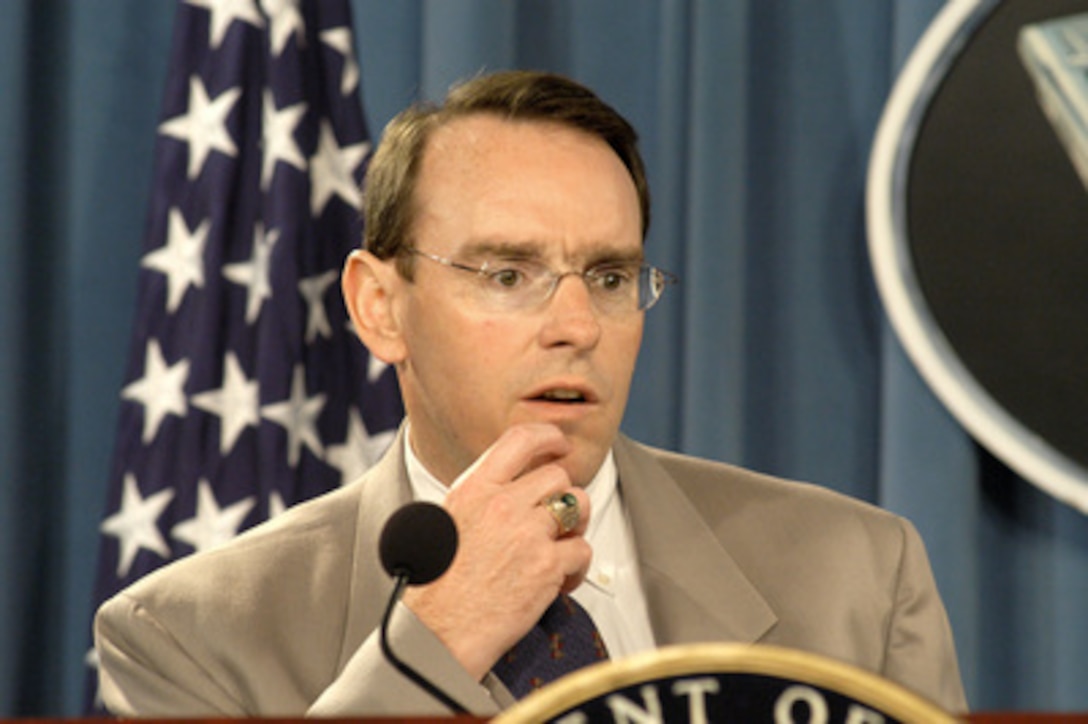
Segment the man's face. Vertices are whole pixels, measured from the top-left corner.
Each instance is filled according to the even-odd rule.
[[[478,277],[417,256],[413,282],[396,277],[391,302],[406,352],[397,369],[412,430],[413,449],[427,468],[448,484],[512,425],[526,422],[550,422],[560,427],[574,447],[560,462],[578,486],[588,484],[611,446],[624,411],[643,328],[643,312],[605,315],[595,307],[584,282],[577,276],[565,276],[547,302],[523,311],[496,311],[478,303]],[[472,266],[523,257],[538,260],[557,270],[582,270],[603,261],[642,258],[641,219],[636,189],[625,166],[605,142],[587,133],[548,122],[506,120],[482,113],[453,121],[435,131],[424,153],[416,194],[416,215],[409,243],[421,251]]]

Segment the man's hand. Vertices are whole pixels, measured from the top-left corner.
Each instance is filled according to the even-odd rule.
[[[589,568],[592,552],[583,537],[589,517],[589,499],[584,491],[573,486],[567,473],[555,461],[570,451],[570,444],[556,426],[543,424],[529,424],[512,427],[478,460],[469,474],[451,492],[444,504],[456,523],[459,536],[458,550],[450,569],[433,584],[408,590],[403,600],[423,623],[433,630],[472,676],[479,681],[505,652],[524,636],[560,592],[570,592],[582,582]],[[540,503],[550,495],[570,493],[577,497],[581,513],[579,526],[563,536],[553,515]]]

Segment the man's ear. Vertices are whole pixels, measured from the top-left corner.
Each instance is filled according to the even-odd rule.
[[[342,291],[347,309],[359,337],[372,354],[386,363],[394,365],[406,359],[406,349],[398,320],[393,307],[395,292],[403,282],[397,273],[394,261],[384,262],[366,250],[356,250],[349,255],[345,263],[341,281]]]

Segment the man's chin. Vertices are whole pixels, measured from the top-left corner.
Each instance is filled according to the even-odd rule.
[[[584,488],[588,486],[597,475],[608,453],[608,448],[595,447],[591,449],[579,447],[571,454],[556,462],[565,469],[576,487]]]

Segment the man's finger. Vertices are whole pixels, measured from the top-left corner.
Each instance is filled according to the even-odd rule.
[[[558,427],[549,424],[533,423],[511,427],[468,468],[454,482],[450,489],[457,487],[470,478],[504,484],[518,477],[524,472],[561,457],[570,452],[571,444]]]
[[[567,562],[565,573],[565,578],[561,586],[560,593],[571,593],[585,580],[592,560],[592,550],[588,543],[580,536],[575,536],[557,541],[556,545],[560,547],[560,554]]]

